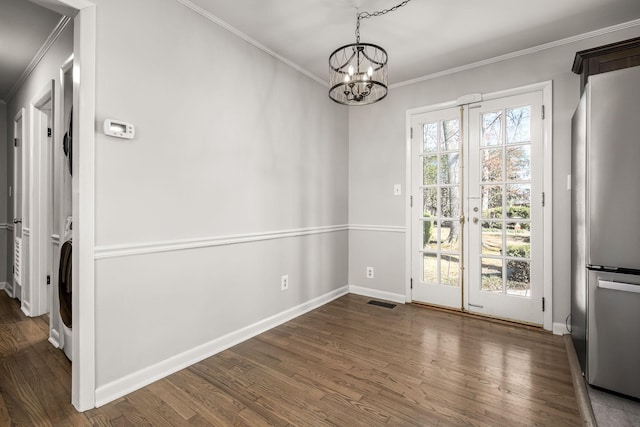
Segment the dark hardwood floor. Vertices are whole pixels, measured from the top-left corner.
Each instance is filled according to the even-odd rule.
[[[411,305],[399,305],[392,309],[367,304],[370,298],[348,295],[252,339],[102,407],[80,414],[70,404],[70,364],[62,353],[47,342],[48,330],[46,318],[28,319],[21,313],[16,302],[0,291],[0,426],[80,425],[113,426],[171,425],[218,426],[236,425],[315,426],[371,426],[384,425],[407,426],[578,426],[580,421],[563,340],[548,333]]]

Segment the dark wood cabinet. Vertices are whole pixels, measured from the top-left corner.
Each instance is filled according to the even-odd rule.
[[[572,69],[573,72],[581,76],[581,93],[582,93],[590,75],[598,74],[611,71],[640,65],[640,37],[631,39],[586,50],[580,51],[576,53]]]

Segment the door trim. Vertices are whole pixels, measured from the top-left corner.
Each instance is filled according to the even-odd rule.
[[[545,205],[543,209],[543,229],[544,247],[543,268],[545,308],[543,315],[543,329],[553,331],[553,210],[553,161],[552,152],[553,146],[552,135],[553,109],[552,94],[553,82],[550,80],[542,82],[510,89],[488,93],[481,96],[484,101],[532,92],[541,91],[545,110],[543,122],[543,190],[545,194]],[[412,188],[411,171],[411,126],[412,116],[423,113],[454,107],[460,105],[456,100],[406,110],[405,119],[405,188]],[[411,282],[412,252],[411,191],[406,191],[407,197],[405,207],[405,225],[406,229],[405,238],[405,299],[407,303],[412,302]]]
[[[21,183],[20,188],[20,205],[21,227],[21,233],[24,233],[24,213],[25,193],[24,189],[25,175],[25,156],[24,147],[26,128],[26,110],[23,106],[15,115],[13,121],[13,136],[15,140],[18,129],[18,121],[21,121],[20,128],[20,134],[22,139],[21,143],[20,170],[20,179]],[[13,219],[16,219],[18,205],[17,198],[17,186],[18,176],[15,143],[12,151],[13,165],[12,189]],[[23,271],[24,263],[22,263],[19,268],[20,280],[18,284],[15,280],[15,275],[11,276],[11,297],[15,298],[19,296],[21,302],[23,299],[22,291],[23,285],[24,269]],[[13,263],[15,267],[15,255],[16,223],[12,227],[13,248],[12,246]],[[21,234],[21,240],[25,236]]]
[[[45,128],[42,121],[44,113],[41,108],[49,104],[51,109],[49,117],[55,135],[55,122],[56,118],[55,103],[55,84],[54,80],[49,80],[31,100],[29,106],[30,115],[29,138],[30,143],[28,172],[29,176],[29,185],[27,198],[29,209],[30,240],[28,260],[29,266],[29,294],[30,309],[29,316],[39,316],[48,312],[47,308],[50,288],[46,284],[46,278],[48,267],[49,245],[48,241],[50,232],[47,228],[48,222],[48,217],[51,213],[47,204],[49,171],[50,164],[46,164],[48,150],[53,151],[49,145],[49,138],[53,141],[54,136],[47,137]]]
[[[73,152],[76,160],[73,165],[74,171],[72,181],[74,227],[73,234],[74,249],[72,254],[73,272],[73,294],[74,323],[76,327],[72,328],[73,342],[72,387],[71,402],[78,411],[84,411],[95,408],[96,372],[95,329],[95,262],[94,257],[95,235],[95,121],[96,75],[96,4],[91,0],[29,0],[39,5],[65,15],[73,17],[74,27],[73,51],[74,55],[73,76],[73,96],[74,114],[73,127],[74,143]]]

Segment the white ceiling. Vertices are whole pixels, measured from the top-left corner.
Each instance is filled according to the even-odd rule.
[[[34,4],[26,0],[0,0],[0,100],[6,100],[13,87],[60,20],[61,15]]]
[[[640,0],[413,0],[393,13],[361,21],[361,41],[380,45],[389,53],[389,84],[397,83],[581,34],[640,18]],[[281,56],[291,61],[325,82],[328,78],[328,56],[334,50],[343,45],[355,42],[355,9],[370,12],[391,8],[402,1],[396,0],[179,0],[185,3],[191,1],[247,35]]]
[[[389,83],[398,83],[446,70],[611,26],[640,19],[640,0],[413,0],[393,13],[361,21],[361,41],[381,45],[389,54]],[[372,12],[396,6],[399,0],[180,0],[200,7],[284,58],[294,63],[321,81],[327,81],[328,56],[336,47],[355,42],[355,10]],[[4,101],[14,85],[61,18],[58,14],[25,0],[0,0],[0,99]]]

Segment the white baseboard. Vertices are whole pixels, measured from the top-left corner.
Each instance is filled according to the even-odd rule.
[[[22,302],[21,300],[21,310],[27,317],[31,317],[30,304],[27,302],[23,300]]]
[[[314,299],[226,335],[182,353],[97,388],[95,394],[95,405],[99,407],[169,375],[203,360],[286,322],[328,303],[348,293],[350,288],[345,286]]]
[[[5,292],[10,298],[14,298],[15,297],[14,295],[13,288],[10,283],[5,282],[2,285]]]
[[[0,290],[6,290],[8,287],[8,283],[6,282],[0,282]]]
[[[50,335],[48,341],[56,348],[60,348],[59,341],[60,343],[59,337],[59,333],[57,330],[53,329],[50,330]]]
[[[363,296],[385,300],[394,302],[404,304],[406,300],[405,295],[392,293],[363,287],[353,285],[349,285],[349,292],[355,294]]]
[[[554,322],[553,325],[553,334],[556,335],[560,335],[569,334],[570,332],[568,331],[564,322]]]

